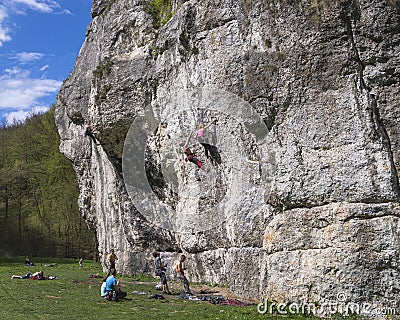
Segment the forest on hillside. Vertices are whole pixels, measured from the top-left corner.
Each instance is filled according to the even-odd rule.
[[[1,231],[0,236],[0,255],[18,255],[52,257],[60,257],[94,259],[97,254],[97,247],[95,231],[89,228],[84,220],[80,215],[77,202],[79,192],[75,173],[69,160],[59,152],[59,137],[54,119],[54,105],[47,113],[30,116],[24,123],[17,123],[7,126],[3,125],[0,129],[0,225]]]

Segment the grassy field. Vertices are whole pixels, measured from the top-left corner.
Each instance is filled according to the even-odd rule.
[[[0,258],[0,315],[2,319],[100,319],[136,319],[140,320],[165,319],[183,319],[187,320],[206,319],[245,319],[252,320],[261,319],[292,318],[303,319],[303,316],[276,316],[258,313],[256,305],[242,307],[216,305],[202,301],[191,301],[179,298],[181,285],[177,283],[170,283],[175,295],[165,296],[165,300],[157,300],[148,298],[151,293],[161,293],[155,289],[155,285],[158,281],[153,277],[145,275],[131,277],[117,276],[121,281],[124,291],[128,292],[127,298],[118,302],[106,301],[100,297],[101,278],[90,278],[91,275],[105,276],[99,264],[92,261],[84,261],[82,270],[79,269],[78,261],[74,260],[46,259],[31,259],[37,265],[29,267],[23,265],[24,257],[20,258]],[[57,276],[58,280],[47,280],[43,281],[24,279],[11,279],[12,274],[23,275],[28,271],[32,273],[43,269],[45,276]],[[149,294],[144,295],[132,294],[133,291],[146,292]],[[218,292],[218,288],[210,287],[210,291]],[[194,294],[200,288],[193,285]],[[53,267],[44,266],[53,263],[57,265]]]

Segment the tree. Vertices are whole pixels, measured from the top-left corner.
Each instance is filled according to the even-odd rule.
[[[59,151],[59,138],[54,119],[54,105],[48,112],[30,117],[24,124],[18,123],[8,127],[2,126],[0,130],[0,225],[4,231],[0,236],[2,250],[12,254],[72,257],[84,256],[88,258],[93,258],[93,248],[97,242],[93,230],[89,229],[81,216],[77,205],[78,189],[76,176],[71,164]]]

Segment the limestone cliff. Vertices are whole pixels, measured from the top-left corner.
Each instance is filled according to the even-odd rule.
[[[341,291],[353,302],[370,301],[386,304],[399,300],[399,173],[400,165],[399,79],[400,69],[400,4],[396,0],[326,1],[251,0],[177,1],[162,9],[145,0],[93,0],[92,19],[73,71],[63,85],[57,99],[56,120],[61,138],[61,150],[73,163],[80,185],[79,206],[84,217],[96,227],[102,262],[111,248],[115,248],[119,257],[118,268],[128,274],[152,270],[150,252],[156,248],[166,251],[164,258],[173,260],[180,249],[188,254],[189,280],[228,284],[236,293],[249,297],[265,296],[276,301],[333,301]],[[220,156],[220,163],[207,161],[201,146],[192,141],[191,145],[205,164],[205,175],[191,163],[183,161],[178,147],[191,129],[216,117],[219,121],[207,129],[211,134]],[[156,214],[152,218],[145,214],[150,202],[133,201],[132,194],[140,181],[145,177],[158,204],[154,208]],[[152,110],[151,124],[129,132],[133,122],[142,119],[148,110]],[[146,175],[132,175],[133,182],[127,187],[124,168],[135,166]],[[158,220],[159,205],[170,213],[176,224],[162,224],[167,215]],[[98,143],[84,134],[86,120],[91,120]],[[189,92],[188,103],[161,102],[172,97],[172,102],[180,101],[178,92]],[[201,226],[204,210],[212,227],[190,229],[194,225]],[[247,119],[242,110],[260,118],[262,123]],[[141,128],[152,129],[140,140]],[[217,207],[216,221],[208,214]],[[130,145],[125,142],[127,136],[133,137]],[[128,149],[131,157],[123,161]],[[140,153],[135,161],[135,147]]]

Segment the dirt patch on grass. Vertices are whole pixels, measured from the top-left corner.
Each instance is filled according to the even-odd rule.
[[[203,296],[222,296],[228,299],[235,299],[247,304],[253,304],[258,302],[254,299],[248,299],[238,296],[229,289],[230,288],[217,286],[212,286],[205,284],[195,284],[191,283],[190,288],[194,296],[201,298]],[[182,283],[175,281],[170,281],[168,284],[171,291],[173,295],[168,295],[169,297],[174,298],[179,298],[179,296],[182,291]],[[158,282],[135,281],[131,281],[121,280],[121,283],[129,284],[146,285],[150,285],[154,287],[154,290]]]
[[[102,279],[89,279],[87,280],[71,280],[71,283],[80,284],[87,284],[91,285],[94,284],[98,284],[100,285],[102,281]]]

